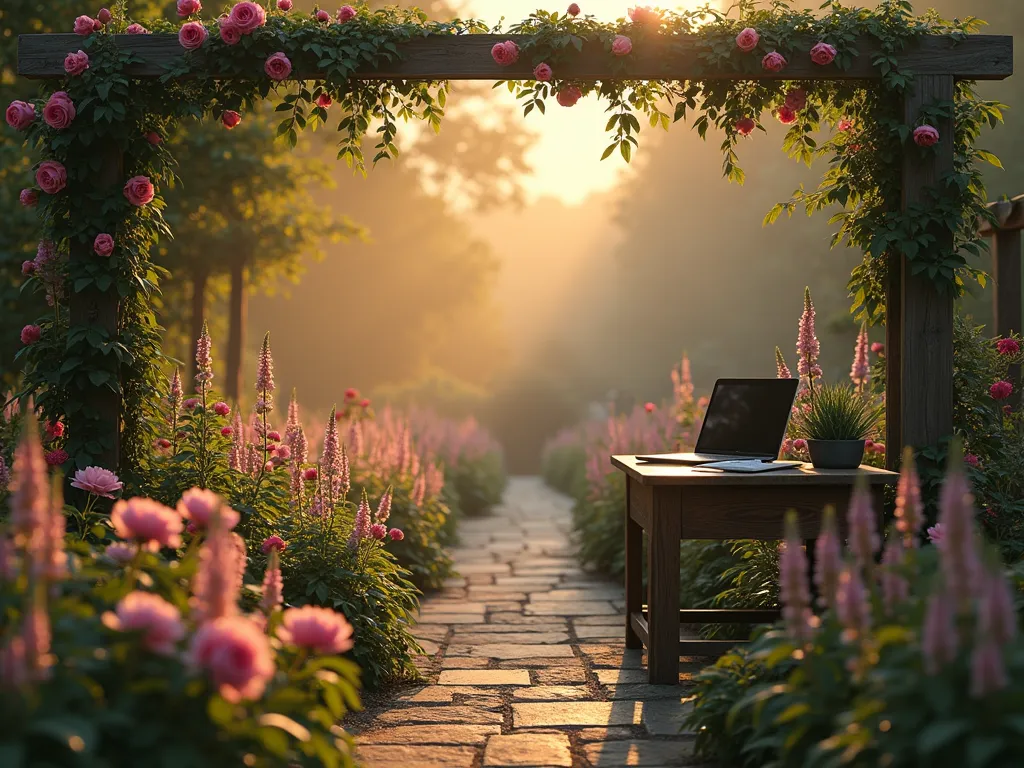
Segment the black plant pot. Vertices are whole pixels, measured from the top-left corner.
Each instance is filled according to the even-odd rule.
[[[861,465],[865,447],[865,440],[816,440],[808,439],[807,444],[812,464],[816,469],[855,469]]]

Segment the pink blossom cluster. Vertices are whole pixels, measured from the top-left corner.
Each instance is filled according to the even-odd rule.
[[[228,14],[218,19],[220,37],[223,42],[229,45],[240,43],[242,37],[251,34],[257,29],[266,24],[266,12],[261,4],[250,0],[244,0],[233,6]]]

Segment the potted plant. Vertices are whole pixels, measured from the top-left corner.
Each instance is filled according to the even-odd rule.
[[[820,469],[850,469],[858,467],[862,461],[866,439],[873,433],[879,418],[879,407],[870,397],[857,391],[848,385],[837,384],[833,385],[820,385],[813,393],[809,409],[800,417],[799,425],[806,438],[808,450],[814,467]]]

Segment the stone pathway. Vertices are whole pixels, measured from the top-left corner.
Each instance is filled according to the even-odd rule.
[[[571,544],[571,500],[545,487],[537,477],[512,480],[503,505],[487,518],[465,520],[460,524],[461,547],[453,552],[459,577],[451,579],[443,591],[423,603],[416,633],[428,655],[419,664],[427,684],[404,689],[358,738],[365,768],[604,768],[630,766],[653,768],[694,765],[692,735],[680,732],[687,709],[685,680],[701,665],[681,665],[682,687],[647,685],[641,652],[623,649],[623,588],[579,569]]]

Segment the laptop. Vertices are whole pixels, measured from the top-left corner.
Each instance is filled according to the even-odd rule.
[[[777,459],[785,434],[799,383],[798,379],[730,379],[717,380],[710,399],[694,452],[637,456],[638,460],[650,463],[696,465],[727,461],[751,461],[772,462]]]

